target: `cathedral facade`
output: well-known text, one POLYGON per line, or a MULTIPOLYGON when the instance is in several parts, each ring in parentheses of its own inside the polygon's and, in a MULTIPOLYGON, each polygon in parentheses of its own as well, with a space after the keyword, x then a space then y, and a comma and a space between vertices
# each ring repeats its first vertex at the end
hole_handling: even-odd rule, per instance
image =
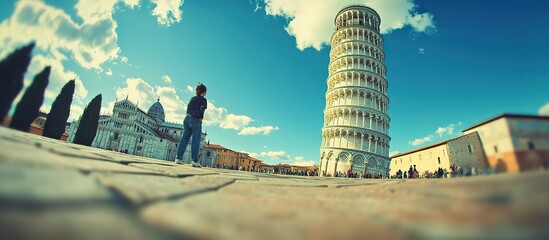
POLYGON ((380 174, 388 177, 390 163, 389 152, 389 127, 390 119, 388 115, 389 99, 387 95, 388 83, 386 79, 385 55, 383 49, 383 40, 380 34, 380 27, 381 19, 377 12, 368 7, 360 5, 353 5, 343 8, 336 16, 334 22, 334 31, 331 40, 330 62, 328 68, 329 75, 327 80, 326 105, 324 112, 324 125, 322 129, 322 141, 320 149, 320 176, 331 176, 344 174, 350 171, 357 174, 380 174))
MULTIPOLYGON (((183 132, 184 127, 182 124, 166 122, 164 109, 159 99, 146 112, 127 99, 115 103, 111 116, 104 115, 100 116, 99 123, 96 136, 92 144, 93 147, 122 152, 134 155, 147 157, 165 160, 174 161, 177 153, 178 144, 183 132)), ((74 122, 69 129, 69 136, 68 141, 72 142, 79 122, 74 122)), ((183 157, 184 162, 189 162, 192 138, 183 157)), ((204 145, 206 134, 202 132, 200 159, 205 156, 203 145, 204 145)))

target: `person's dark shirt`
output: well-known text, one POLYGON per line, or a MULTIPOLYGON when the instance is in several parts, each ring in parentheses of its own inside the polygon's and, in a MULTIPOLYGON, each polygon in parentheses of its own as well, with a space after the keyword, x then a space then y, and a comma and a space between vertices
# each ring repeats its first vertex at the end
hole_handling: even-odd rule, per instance
POLYGON ((200 96, 195 96, 190 99, 190 100, 187 106, 187 114, 188 114, 195 118, 199 119, 203 119, 205 109, 207 108, 207 101, 204 97, 200 96))

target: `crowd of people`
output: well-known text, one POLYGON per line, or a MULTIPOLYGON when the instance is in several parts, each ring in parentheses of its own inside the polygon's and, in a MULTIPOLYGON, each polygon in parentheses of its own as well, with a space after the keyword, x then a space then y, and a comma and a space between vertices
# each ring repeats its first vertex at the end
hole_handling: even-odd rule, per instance
POLYGON ((493 169, 487 168, 483 170, 479 171, 474 167, 464 167, 454 164, 452 164, 449 171, 448 169, 439 167, 433 171, 426 171, 421 175, 417 169, 416 170, 416 165, 411 165, 409 169, 406 171, 399 170, 395 172, 396 173, 390 177, 392 178, 401 179, 424 178, 439 178, 458 177, 471 176, 483 174, 490 174, 496 171, 493 169))
POLYGON ((235 166, 231 165, 217 164, 215 167, 220 169, 233 170, 243 171, 254 172, 270 174, 292 175, 299 176, 318 176, 318 171, 314 170, 291 170, 283 168, 279 169, 276 165, 274 168, 266 168, 260 167, 256 169, 253 167, 235 166))
MULTIPOLYGON (((383 174, 377 173, 368 173, 364 174, 362 171, 358 172, 353 172, 349 169, 347 172, 343 172, 339 171, 334 174, 333 177, 348 178, 363 178, 378 179, 382 179, 384 178, 383 174)), ((324 171, 324 173, 323 175, 327 177, 332 177, 332 175, 324 171)))

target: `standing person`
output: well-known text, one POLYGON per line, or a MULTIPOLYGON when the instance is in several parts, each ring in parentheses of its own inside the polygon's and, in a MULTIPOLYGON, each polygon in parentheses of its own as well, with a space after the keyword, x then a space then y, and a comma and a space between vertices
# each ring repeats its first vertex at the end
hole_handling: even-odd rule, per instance
POLYGON ((183 123, 184 127, 184 131, 179 143, 177 154, 175 162, 178 164, 183 164, 182 158, 192 135, 191 158, 191 165, 194 167, 201 167, 200 163, 198 163, 198 158, 201 139, 202 119, 203 121, 204 112, 207 107, 207 101, 205 97, 207 89, 206 86, 200 83, 196 87, 196 96, 192 97, 189 102, 187 106, 186 116, 183 123))

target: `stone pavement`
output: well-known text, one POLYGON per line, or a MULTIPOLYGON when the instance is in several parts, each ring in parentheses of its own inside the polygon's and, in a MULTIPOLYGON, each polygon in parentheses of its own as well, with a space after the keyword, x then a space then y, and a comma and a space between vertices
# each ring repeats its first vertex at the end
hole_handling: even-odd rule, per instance
POLYGON ((544 171, 453 179, 387 180, 305 177, 275 175, 206 168, 197 169, 190 166, 102 150, 58 141, 0 127, 0 239, 273 239, 356 239, 361 238, 382 239, 546 239, 549 234, 549 171, 544 171))

